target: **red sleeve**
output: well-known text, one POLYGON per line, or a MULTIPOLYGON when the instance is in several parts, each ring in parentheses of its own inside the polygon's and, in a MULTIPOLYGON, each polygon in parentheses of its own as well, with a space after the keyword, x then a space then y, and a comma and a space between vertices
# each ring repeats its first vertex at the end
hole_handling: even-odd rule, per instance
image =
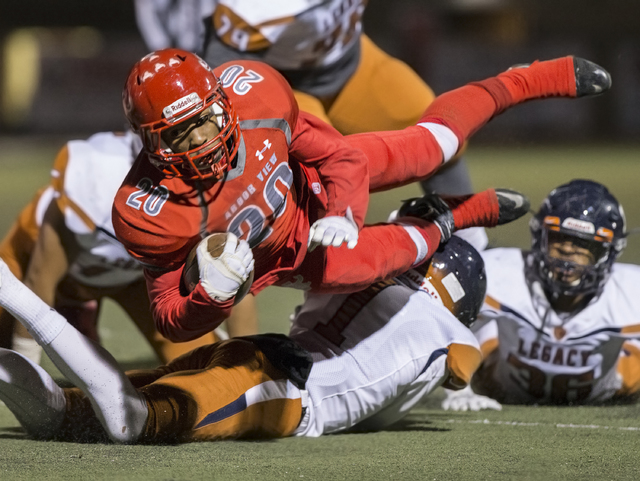
POLYGON ((151 302, 151 307, 157 330, 166 338, 175 342, 183 342, 197 338, 213 330, 229 316, 234 298, 221 304, 212 300, 199 283, 188 296, 181 296, 180 287, 182 268, 167 272, 158 272, 145 270, 145 275, 147 287, 151 302))
MULTIPOLYGON (((131 222, 127 216, 120 213, 118 209, 123 204, 118 202, 117 196, 112 211, 112 220, 117 239, 121 242, 131 256, 143 265, 157 267, 163 269, 175 269, 181 267, 188 254, 193 247, 195 241, 184 236, 165 233, 161 235, 155 232, 139 228, 139 224, 131 222)), ((180 230, 177 226, 176 232, 184 232, 188 229, 180 230)))
POLYGON ((297 161, 316 170, 327 195, 328 201, 326 215, 337 215, 344 216, 347 208, 351 208, 355 220, 359 227, 363 226, 369 200, 368 164, 366 156, 362 152, 350 145, 338 131, 313 115, 300 111, 293 132, 289 153, 297 161))

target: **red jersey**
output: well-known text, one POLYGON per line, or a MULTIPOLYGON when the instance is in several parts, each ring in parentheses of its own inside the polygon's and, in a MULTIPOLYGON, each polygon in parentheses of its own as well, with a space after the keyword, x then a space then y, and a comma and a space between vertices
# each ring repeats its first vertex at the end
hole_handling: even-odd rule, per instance
POLYGON ((231 170, 221 181, 205 183, 168 179, 151 166, 143 150, 116 196, 112 215, 116 235, 134 257, 144 263, 155 320, 160 333, 173 340, 190 340, 212 330, 227 316, 234 299, 219 304, 209 297, 200 284, 185 298, 180 293, 181 266, 191 248, 211 232, 231 231, 250 242, 254 253, 256 278, 252 287, 254 293, 273 283, 306 286, 315 289, 356 289, 398 274, 426 259, 440 241, 439 229, 434 224, 421 225, 415 240, 402 225, 372 226, 361 231, 358 245, 351 252, 346 247, 315 250, 303 265, 310 223, 325 215, 343 215, 350 206, 358 226, 362 227, 370 190, 384 190, 428 177, 445 161, 451 158, 468 137, 495 115, 519 102, 549 96, 576 96, 576 85, 572 57, 568 57, 509 71, 441 95, 429 107, 418 124, 400 131, 360 134, 347 138, 309 114, 299 113, 290 88, 276 71, 259 62, 241 61, 221 65, 216 71, 238 114, 242 131, 240 148, 231 170))
POLYGON ((238 114, 241 130, 239 150, 230 170, 221 181, 186 181, 180 178, 167 178, 149 162, 146 150, 141 151, 114 200, 113 221, 117 237, 134 257, 145 265, 155 319, 161 332, 166 333, 163 325, 182 321, 199 324, 193 317, 213 320, 211 315, 193 308, 207 304, 223 311, 229 306, 210 300, 200 285, 187 298, 179 294, 180 270, 189 252, 202 239, 213 232, 231 232, 250 243, 255 260, 255 280, 251 288, 254 293, 269 285, 299 266, 305 256, 310 223, 326 215, 344 215, 349 206, 359 227, 363 224, 368 202, 368 182, 367 159, 362 151, 352 146, 334 129, 311 115, 299 111, 291 89, 282 76, 269 66, 255 61, 239 61, 221 65, 214 71, 238 114))

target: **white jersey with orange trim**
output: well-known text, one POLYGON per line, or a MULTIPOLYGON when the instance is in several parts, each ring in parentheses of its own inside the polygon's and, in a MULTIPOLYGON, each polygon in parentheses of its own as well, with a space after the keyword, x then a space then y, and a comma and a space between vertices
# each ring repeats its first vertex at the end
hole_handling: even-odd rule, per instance
POLYGON ((464 387, 481 361, 478 344, 470 330, 464 326, 438 301, 425 292, 404 285, 397 279, 378 283, 358 293, 346 295, 329 295, 309 294, 293 320, 290 336, 311 353, 314 362, 306 387, 306 411, 296 435, 313 437, 351 429, 366 430, 383 428, 401 419, 425 396, 442 384, 456 378, 458 388, 464 387))
POLYGON ((530 289, 525 279, 525 253, 515 248, 500 248, 483 251, 488 282, 487 297, 479 317, 472 329, 481 345, 485 361, 471 384, 475 392, 493 397, 505 403, 549 403, 600 402, 620 393, 626 383, 619 365, 621 360, 629 356, 637 356, 640 346, 640 297, 636 292, 636 286, 640 284, 640 266, 616 263, 601 295, 581 311, 573 315, 560 315, 551 309, 539 285, 535 282, 530 289))
POLYGON ((69 271, 70 276, 86 286, 102 288, 126 285, 143 277, 141 267, 129 255, 121 244, 116 240, 111 218, 111 212, 115 194, 141 148, 139 137, 131 132, 123 133, 97 133, 86 140, 69 141, 57 157, 52 173, 52 186, 46 190, 39 202, 37 210, 37 221, 41 225, 43 212, 54 197, 64 215, 66 227, 73 233, 81 252, 71 264, 69 271))
POLYGON ((214 31, 222 43, 239 52, 254 53, 264 52, 262 60, 279 70, 294 70, 302 68, 315 68, 330 65, 341 59, 358 44, 362 27, 361 22, 367 0, 274 0, 267 2, 259 0, 217 0, 212 19, 214 31))

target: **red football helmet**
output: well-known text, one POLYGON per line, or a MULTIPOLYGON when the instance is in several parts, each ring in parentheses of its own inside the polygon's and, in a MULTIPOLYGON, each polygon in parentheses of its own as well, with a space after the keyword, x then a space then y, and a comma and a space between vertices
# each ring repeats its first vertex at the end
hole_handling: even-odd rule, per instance
POLYGON ((181 177, 189 179, 221 178, 229 168, 237 151, 240 132, 238 118, 218 79, 204 60, 192 53, 178 49, 165 49, 148 54, 134 65, 127 79, 123 92, 123 105, 125 113, 132 127, 141 137, 153 165, 169 176, 181 177), (183 152, 173 152, 162 138, 162 132, 168 128, 199 115, 208 109, 217 124, 220 133, 196 148, 183 152))

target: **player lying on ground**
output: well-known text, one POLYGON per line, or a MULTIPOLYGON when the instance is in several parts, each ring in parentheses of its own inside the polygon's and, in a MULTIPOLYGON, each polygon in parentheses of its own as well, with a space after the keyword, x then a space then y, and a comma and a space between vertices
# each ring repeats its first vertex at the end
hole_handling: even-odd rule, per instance
MULTIPOLYGON (((123 133, 104 132, 96 134, 85 140, 71 140, 59 152, 54 163, 50 185, 40 190, 24 209, 0 245, 0 255, 15 275, 48 304, 55 307, 72 325, 89 338, 98 341, 98 317, 103 298, 111 298, 125 311, 147 339, 162 362, 166 362, 196 347, 214 342, 216 337, 209 332, 200 340, 185 344, 174 343, 161 336, 155 328, 150 309, 142 268, 125 250, 115 237, 111 220, 111 213, 114 195, 141 148, 140 138, 131 132, 123 133)), ((0 347, 10 347, 39 363, 41 348, 28 334, 21 324, 15 323, 11 315, 4 310, 0 315, 0 347)), ((245 323, 256 319, 250 307, 242 306, 240 310, 246 317, 245 323)))
POLYGON ((454 236, 435 253, 432 261, 391 280, 379 282, 355 294, 311 294, 297 310, 289 337, 277 334, 236 338, 199 348, 156 370, 123 373, 107 351, 81 334, 33 294, 11 274, 4 263, 0 264, 0 305, 10 310, 28 328, 57 366, 78 388, 59 388, 45 371, 14 351, 0 349, 0 397, 31 436, 41 439, 77 440, 88 439, 130 443, 186 442, 234 438, 313 436, 344 431, 382 429, 403 417, 412 407, 441 384, 452 389, 464 388, 482 359, 477 342, 466 326, 475 318, 484 297, 486 282, 482 258, 469 243, 454 236))
POLYGON ((402 219, 402 223, 362 227, 370 192, 388 189, 426 178, 454 156, 469 136, 502 110, 530 99, 552 96, 577 97, 599 93, 609 88, 610 78, 607 72, 590 62, 572 57, 535 63, 453 91, 436 98, 416 125, 400 131, 361 134, 345 137, 311 115, 299 111, 290 87, 277 72, 263 63, 248 61, 229 62, 212 71, 200 58, 187 52, 173 49, 151 53, 134 66, 126 83, 122 101, 131 126, 142 136, 144 148, 115 198, 114 227, 118 238, 135 258, 144 264, 155 322, 161 333, 172 340, 189 340, 215 328, 231 311, 238 290, 256 265, 252 294, 272 284, 323 292, 353 292, 425 262, 452 230, 475 226, 494 226, 502 221, 500 209, 504 200, 491 190, 451 201, 451 214, 444 238, 442 229, 423 219, 402 219), (200 284, 188 296, 180 290, 181 269, 190 250, 211 232, 232 232, 240 239, 234 261, 223 270, 209 268, 200 284))
MULTIPOLYGON (((634 400, 640 390, 640 300, 636 289, 640 282, 640 266, 614 262, 626 245, 626 226, 622 207, 613 195, 600 183, 584 180, 575 180, 553 189, 531 221, 532 247, 529 252, 511 248, 491 249, 483 253, 488 273, 488 290, 485 305, 473 329, 482 347, 484 360, 472 383, 473 390, 504 403, 548 404, 593 403, 608 400, 634 400)), ((453 409, 468 409, 475 403, 474 394, 470 389, 451 394, 444 405, 453 409)))

